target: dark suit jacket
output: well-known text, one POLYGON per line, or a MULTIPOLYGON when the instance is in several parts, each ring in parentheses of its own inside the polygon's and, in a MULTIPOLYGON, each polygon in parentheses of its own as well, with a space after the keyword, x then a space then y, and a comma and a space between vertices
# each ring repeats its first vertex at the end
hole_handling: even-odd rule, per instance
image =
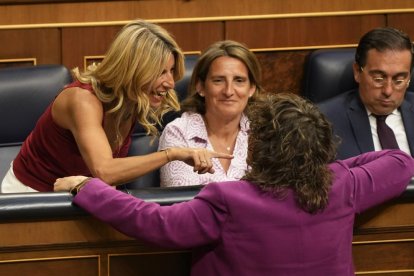
MULTIPOLYGON (((341 142, 337 151, 337 159, 345 159, 365 152, 374 151, 374 147, 370 125, 366 110, 359 96, 358 90, 352 90, 318 104, 320 111, 326 115, 328 119, 333 125, 335 135, 340 136, 341 142)), ((405 98, 399 109, 401 113, 410 149, 412 156, 414 153, 414 92, 407 92, 405 98)))

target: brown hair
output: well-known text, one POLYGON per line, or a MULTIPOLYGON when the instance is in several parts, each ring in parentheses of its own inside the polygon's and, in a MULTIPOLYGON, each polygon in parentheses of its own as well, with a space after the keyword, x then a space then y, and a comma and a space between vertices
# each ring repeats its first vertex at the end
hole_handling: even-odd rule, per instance
POLYGON ((334 160, 336 149, 332 128, 330 124, 316 106, 304 99, 292 93, 283 93, 263 96, 249 107, 248 114, 250 121, 249 145, 247 163, 251 168, 243 179, 247 180, 258 185, 267 191, 272 191, 278 198, 283 199, 289 189, 293 190, 297 204, 304 210, 310 213, 314 213, 325 208, 328 203, 328 194, 332 179, 332 174, 328 167, 328 163, 334 160))
POLYGON ((198 113, 203 115, 206 111, 205 103, 205 99, 198 94, 196 90, 197 81, 205 82, 211 65, 215 59, 224 56, 235 58, 241 61, 247 67, 250 84, 256 86, 256 90, 252 97, 249 100, 248 105, 256 99, 263 91, 261 84, 261 68, 256 56, 244 45, 238 42, 230 40, 223 40, 215 43, 208 47, 201 55, 194 68, 189 86, 188 96, 181 104, 182 111, 188 111, 198 113))

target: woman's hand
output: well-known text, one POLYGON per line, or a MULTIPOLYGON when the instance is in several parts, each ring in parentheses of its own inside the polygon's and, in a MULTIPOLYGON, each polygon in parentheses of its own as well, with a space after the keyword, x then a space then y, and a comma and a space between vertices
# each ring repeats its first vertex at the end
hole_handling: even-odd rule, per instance
POLYGON ((234 155, 212 151, 202 148, 169 148, 168 150, 170 155, 172 156, 172 160, 177 160, 182 161, 189 165, 194 167, 194 172, 198 172, 199 174, 210 173, 214 173, 212 158, 217 158, 232 159, 234 155))
POLYGON ((77 185, 89 177, 83 176, 68 176, 70 177, 57 178, 54 184, 54 190, 55 192, 64 191, 69 191, 77 185))

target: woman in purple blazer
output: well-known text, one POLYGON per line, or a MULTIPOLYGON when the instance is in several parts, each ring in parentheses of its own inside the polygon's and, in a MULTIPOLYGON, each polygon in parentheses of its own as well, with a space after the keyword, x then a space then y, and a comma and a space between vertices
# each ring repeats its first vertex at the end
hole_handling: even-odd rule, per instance
POLYGON ((72 189, 75 195, 73 202, 125 234, 160 246, 181 249, 193 249, 192 275, 354 275, 351 249, 352 243, 354 215, 369 208, 399 195, 404 191, 414 171, 414 163, 412 158, 399 150, 372 152, 342 161, 333 162, 335 155, 335 143, 330 125, 315 106, 293 94, 277 94, 264 97, 252 106, 250 113, 250 127, 248 163, 251 169, 241 181, 229 182, 225 184, 212 183, 204 187, 194 199, 187 202, 162 207, 155 203, 149 203, 118 191, 96 178, 74 177, 58 179, 55 184, 55 191, 72 189))

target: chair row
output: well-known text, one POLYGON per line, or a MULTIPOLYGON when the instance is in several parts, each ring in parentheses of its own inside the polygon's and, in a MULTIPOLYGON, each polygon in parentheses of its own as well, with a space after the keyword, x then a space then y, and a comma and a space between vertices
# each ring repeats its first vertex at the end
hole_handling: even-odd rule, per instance
MULTIPOLYGON (((37 120, 46 108, 63 87, 72 81, 71 72, 62 65, 41 65, 33 67, 8 68, 0 69, 0 119, 0 176, 1 180, 5 174, 11 162, 19 150, 22 143, 36 124, 37 120)), ((312 101, 317 103, 357 87, 353 77, 352 66, 354 59, 355 51, 354 47, 344 49, 330 49, 316 50, 309 55, 306 60, 302 95, 312 101)), ((150 142, 152 137, 147 137, 142 129, 138 127, 133 135, 130 155, 141 155, 156 151, 158 146, 158 141, 150 142)), ((188 55, 185 60, 186 70, 184 78, 175 85, 180 101, 187 95, 187 88, 191 78, 191 74, 197 59, 197 55, 188 55)), ((123 186, 127 189, 155 186, 159 186, 159 172, 155 171, 123 186)), ((414 91, 414 80, 412 80, 408 90, 414 91)))

